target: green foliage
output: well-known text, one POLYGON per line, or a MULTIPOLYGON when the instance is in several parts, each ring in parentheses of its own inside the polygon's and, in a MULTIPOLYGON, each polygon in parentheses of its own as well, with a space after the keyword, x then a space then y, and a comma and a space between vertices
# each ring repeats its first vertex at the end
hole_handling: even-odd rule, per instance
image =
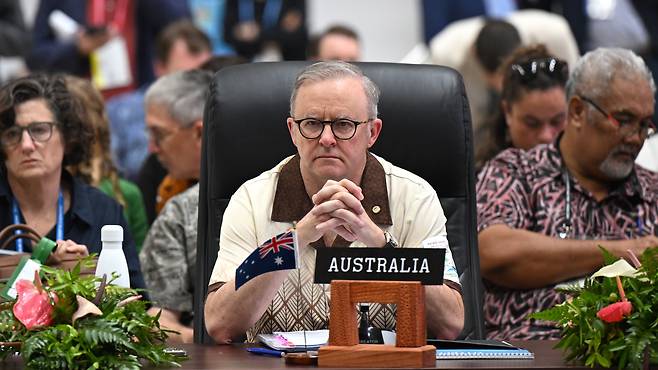
MULTIPOLYGON (((647 249, 640 258, 642 265, 639 270, 640 275, 636 278, 623 277, 622 281, 626 296, 633 306, 632 313, 619 323, 605 323, 595 315, 600 309, 619 300, 615 278, 605 278, 587 279, 583 288, 574 291, 573 298, 551 309, 530 315, 531 318, 553 321, 562 329, 562 335, 557 347, 566 350, 568 360, 579 360, 591 367, 597 366, 610 367, 615 365, 619 368, 641 369, 645 358, 645 350, 652 364, 658 364, 658 287, 658 248, 647 249)), ((603 248, 605 264, 612 264, 616 259, 603 248)))
MULTIPOLYGON (((10 304, 0 308, 0 341, 22 341, 21 355, 27 367, 37 369, 139 369, 144 360, 158 366, 177 366, 180 359, 164 352, 168 331, 160 328, 157 317, 152 317, 146 313, 146 302, 139 300, 118 306, 120 301, 137 294, 134 290, 108 285, 97 307, 103 312, 102 316, 89 315, 72 323, 71 316, 77 309, 76 294, 94 302, 101 279, 93 276, 85 276, 80 274, 82 266, 89 268, 93 261, 89 258, 85 258, 71 271, 60 270, 47 267, 42 268, 42 276, 45 289, 56 294, 58 298, 54 311, 54 325, 29 332, 14 316, 10 304)), ((13 349, 0 347, 0 358, 6 357, 13 349)))

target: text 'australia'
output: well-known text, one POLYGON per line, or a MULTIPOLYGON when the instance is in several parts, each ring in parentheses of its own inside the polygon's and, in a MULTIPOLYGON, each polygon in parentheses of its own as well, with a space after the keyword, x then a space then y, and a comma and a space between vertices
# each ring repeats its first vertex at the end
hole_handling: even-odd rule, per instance
POLYGON ((380 273, 430 273, 428 258, 412 258, 408 259, 404 257, 388 259, 389 258, 375 257, 332 257, 328 270, 328 272, 356 273, 365 272, 369 273, 373 272, 380 273))

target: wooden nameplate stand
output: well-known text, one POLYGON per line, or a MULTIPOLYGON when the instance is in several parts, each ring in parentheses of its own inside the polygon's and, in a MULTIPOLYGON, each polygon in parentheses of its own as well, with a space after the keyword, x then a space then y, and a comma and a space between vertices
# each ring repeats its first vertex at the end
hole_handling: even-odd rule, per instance
POLYGON ((418 282, 370 281, 335 280, 331 284, 331 300, 329 331, 329 344, 319 348, 318 363, 319 367, 352 367, 369 368, 392 367, 433 367, 435 363, 436 347, 426 344, 425 298, 423 286, 418 282), (371 302, 391 304, 397 304, 396 326, 397 330, 396 345, 359 344, 355 305, 360 302, 371 302))

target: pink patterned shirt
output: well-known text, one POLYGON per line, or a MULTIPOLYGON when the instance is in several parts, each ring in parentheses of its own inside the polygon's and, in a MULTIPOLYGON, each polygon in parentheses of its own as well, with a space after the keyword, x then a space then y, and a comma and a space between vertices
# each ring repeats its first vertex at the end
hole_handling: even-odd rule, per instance
MULTIPOLYGON (((563 230, 566 218, 566 192, 561 155, 555 144, 541 145, 530 150, 508 149, 487 163, 479 174, 477 185, 478 232, 498 223, 517 229, 523 229, 555 237, 563 230)), ((568 238, 613 240, 628 239, 656 233, 658 229, 658 174, 636 166, 631 175, 602 201, 597 201, 571 177, 571 216, 572 230, 568 238)), ((497 339, 559 339, 560 331, 550 323, 527 319, 526 315, 551 307, 565 300, 564 294, 555 292, 552 286, 528 290, 509 290, 485 280, 485 322, 487 337, 497 339)))

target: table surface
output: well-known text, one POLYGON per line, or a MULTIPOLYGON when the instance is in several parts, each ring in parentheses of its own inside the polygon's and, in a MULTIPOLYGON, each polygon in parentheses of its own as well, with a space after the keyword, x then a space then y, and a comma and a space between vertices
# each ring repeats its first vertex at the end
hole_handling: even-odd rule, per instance
MULTIPOLYGON (((190 359, 182 363, 182 369, 281 369, 285 368, 304 369, 317 369, 313 366, 286 365, 283 358, 278 358, 254 355, 245 351, 246 345, 221 345, 209 346, 192 344, 178 346, 187 350, 190 359)), ((571 364, 565 364, 561 350, 552 349, 557 341, 517 341, 511 343, 532 351, 535 355, 535 360, 442 360, 436 362, 435 369, 463 369, 468 368, 491 369, 509 369, 513 368, 526 369, 589 369, 581 365, 571 364)))
MULTIPOLYGON (((244 350, 250 346, 242 344, 228 345, 216 345, 212 346, 195 344, 186 344, 177 346, 186 350, 190 358, 182 363, 182 369, 220 369, 224 370, 241 369, 293 369, 298 370, 318 368, 315 366, 286 365, 283 358, 253 355, 244 350)), ((557 341, 511 341, 515 345, 525 348, 533 352, 536 357, 532 360, 442 360, 436 362, 434 369, 468 369, 472 368, 485 369, 590 369, 578 364, 568 364, 564 361, 562 352, 553 348, 557 341)), ((0 363, 0 369, 23 369, 22 361, 15 357, 0 363)), ((164 369, 162 368, 145 367, 149 369, 164 369)))

